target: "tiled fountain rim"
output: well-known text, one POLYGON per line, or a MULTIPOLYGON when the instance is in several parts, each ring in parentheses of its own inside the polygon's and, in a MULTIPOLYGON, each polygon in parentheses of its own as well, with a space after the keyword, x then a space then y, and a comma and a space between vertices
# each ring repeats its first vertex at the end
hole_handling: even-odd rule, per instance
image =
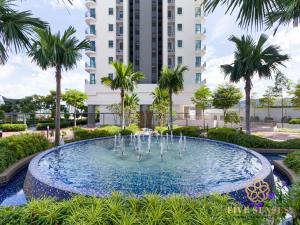
MULTIPOLYGON (((53 148, 41 153, 37 157, 33 158, 29 165, 28 172, 34 178, 40 182, 53 188, 60 190, 64 192, 78 194, 82 195, 103 196, 89 190, 85 190, 84 188, 79 189, 70 188, 69 186, 59 182, 54 182, 46 178, 36 169, 41 159, 49 154, 53 152, 58 151, 66 147, 83 144, 96 141, 103 140, 112 139, 115 137, 111 136, 109 137, 104 137, 84 140, 76 142, 69 143, 64 145, 53 148)), ((222 191, 218 191, 219 194, 231 193, 239 191, 245 189, 246 186, 252 183, 257 180, 265 180, 272 172, 272 168, 270 163, 265 157, 258 153, 254 151, 244 147, 229 143, 220 141, 211 140, 211 139, 191 137, 187 137, 187 139, 201 141, 209 142, 238 149, 246 152, 254 156, 259 159, 262 165, 262 169, 257 175, 246 181, 241 183, 242 182, 227 184, 222 186, 222 191)), ((174 138, 179 138, 179 136, 174 136, 174 138)), ((128 135, 123 137, 129 137, 128 135)))

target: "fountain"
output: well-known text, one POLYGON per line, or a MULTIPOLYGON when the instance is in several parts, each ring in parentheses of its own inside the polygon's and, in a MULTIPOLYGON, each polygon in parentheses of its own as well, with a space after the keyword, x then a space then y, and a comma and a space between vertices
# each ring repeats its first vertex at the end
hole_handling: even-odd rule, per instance
POLYGON ((59 199, 69 198, 74 194, 79 194, 95 196, 106 196, 116 191, 126 194, 134 194, 139 196, 149 193, 155 193, 163 195, 178 194, 197 196, 201 194, 220 193, 228 193, 240 201, 245 201, 245 187, 255 180, 261 180, 269 183, 272 189, 274 183, 271 165, 263 156, 248 149, 226 143, 198 138, 192 138, 181 135, 175 136, 171 135, 157 135, 156 141, 152 141, 152 134, 144 138, 139 135, 122 136, 118 135, 113 137, 101 138, 72 143, 49 150, 40 154, 31 161, 25 181, 24 191, 29 198, 38 198, 47 196, 59 199), (142 155, 147 151, 148 155, 142 155))

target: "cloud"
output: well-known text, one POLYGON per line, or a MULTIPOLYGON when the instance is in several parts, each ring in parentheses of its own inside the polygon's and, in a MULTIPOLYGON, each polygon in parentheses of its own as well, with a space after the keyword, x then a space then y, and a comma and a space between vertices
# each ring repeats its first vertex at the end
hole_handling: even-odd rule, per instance
MULTIPOLYGON (((69 4, 67 0, 50 0, 50 3, 51 6, 55 8, 62 8, 72 10, 84 10, 86 9, 84 4, 84 0, 74 0, 72 1, 72 5, 69 4)), ((49 2, 49 1, 45 0, 43 0, 48 2, 49 2)))

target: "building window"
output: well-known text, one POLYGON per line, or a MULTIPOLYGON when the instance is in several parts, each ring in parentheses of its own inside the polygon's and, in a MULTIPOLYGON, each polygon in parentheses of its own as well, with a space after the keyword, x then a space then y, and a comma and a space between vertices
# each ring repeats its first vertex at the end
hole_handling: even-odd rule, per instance
POLYGON ((197 18, 201 17, 201 8, 200 7, 196 7, 195 12, 195 17, 197 18))
POLYGON ((96 35, 96 29, 95 25, 90 25, 90 34, 96 35))
POLYGON ((201 32, 201 24, 196 24, 195 28, 195 32, 196 34, 200 34, 201 32))
POLYGON ((173 67, 173 62, 172 58, 168 58, 168 66, 169 68, 173 67))
POLYGON ((90 84, 96 84, 96 81, 95 74, 90 74, 90 84))
POLYGON ((180 65, 184 64, 183 63, 183 57, 182 56, 178 56, 177 60, 177 64, 180 65))
POLYGON ((177 42, 177 46, 178 48, 182 48, 183 46, 183 41, 182 40, 178 40, 177 42))
POLYGON ((108 76, 110 79, 113 79, 113 73, 109 73, 108 76))
POLYGON ((109 40, 108 45, 109 48, 113 48, 114 47, 114 43, 113 40, 109 40))
POLYGON ((113 63, 113 57, 109 57, 108 59, 108 63, 111 64, 113 63))
POLYGON ((177 24, 177 31, 182 31, 183 29, 183 25, 181 24, 177 24))
POLYGON ((177 9, 177 13, 178 15, 182 15, 183 11, 184 10, 180 7, 178 8, 177 9))
POLYGON ((94 41, 90 41, 90 50, 92 51, 96 51, 96 42, 94 41))
POLYGON ((114 13, 114 12, 113 8, 109 8, 108 10, 108 14, 111 15, 115 14, 114 13))
POLYGON ((113 24, 109 24, 109 29, 108 27, 109 32, 111 32, 115 29, 114 28, 113 24))
POLYGON ((92 68, 96 68, 96 61, 95 57, 90 57, 90 67, 92 68))
POLYGON ((123 11, 119 11, 118 19, 119 17, 119 19, 123 19, 123 11))
POLYGON ((197 84, 201 84, 201 73, 196 73, 196 81, 195 79, 196 83, 197 84))
POLYGON ((196 51, 200 51, 201 49, 201 40, 196 40, 195 43, 195 49, 196 51))
POLYGON ((95 8, 92 8, 88 11, 90 11, 90 17, 95 18, 96 18, 96 13, 95 8))
POLYGON ((201 57, 197 56, 196 59, 195 67, 196 65, 196 67, 200 67, 201 65, 201 57))

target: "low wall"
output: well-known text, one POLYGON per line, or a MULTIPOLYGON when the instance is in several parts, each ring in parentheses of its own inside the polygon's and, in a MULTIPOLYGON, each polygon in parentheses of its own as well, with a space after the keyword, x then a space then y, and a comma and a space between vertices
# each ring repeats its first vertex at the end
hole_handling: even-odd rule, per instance
POLYGON ((285 128, 289 129, 300 130, 300 124, 296 124, 282 123, 277 123, 277 128, 285 128))

